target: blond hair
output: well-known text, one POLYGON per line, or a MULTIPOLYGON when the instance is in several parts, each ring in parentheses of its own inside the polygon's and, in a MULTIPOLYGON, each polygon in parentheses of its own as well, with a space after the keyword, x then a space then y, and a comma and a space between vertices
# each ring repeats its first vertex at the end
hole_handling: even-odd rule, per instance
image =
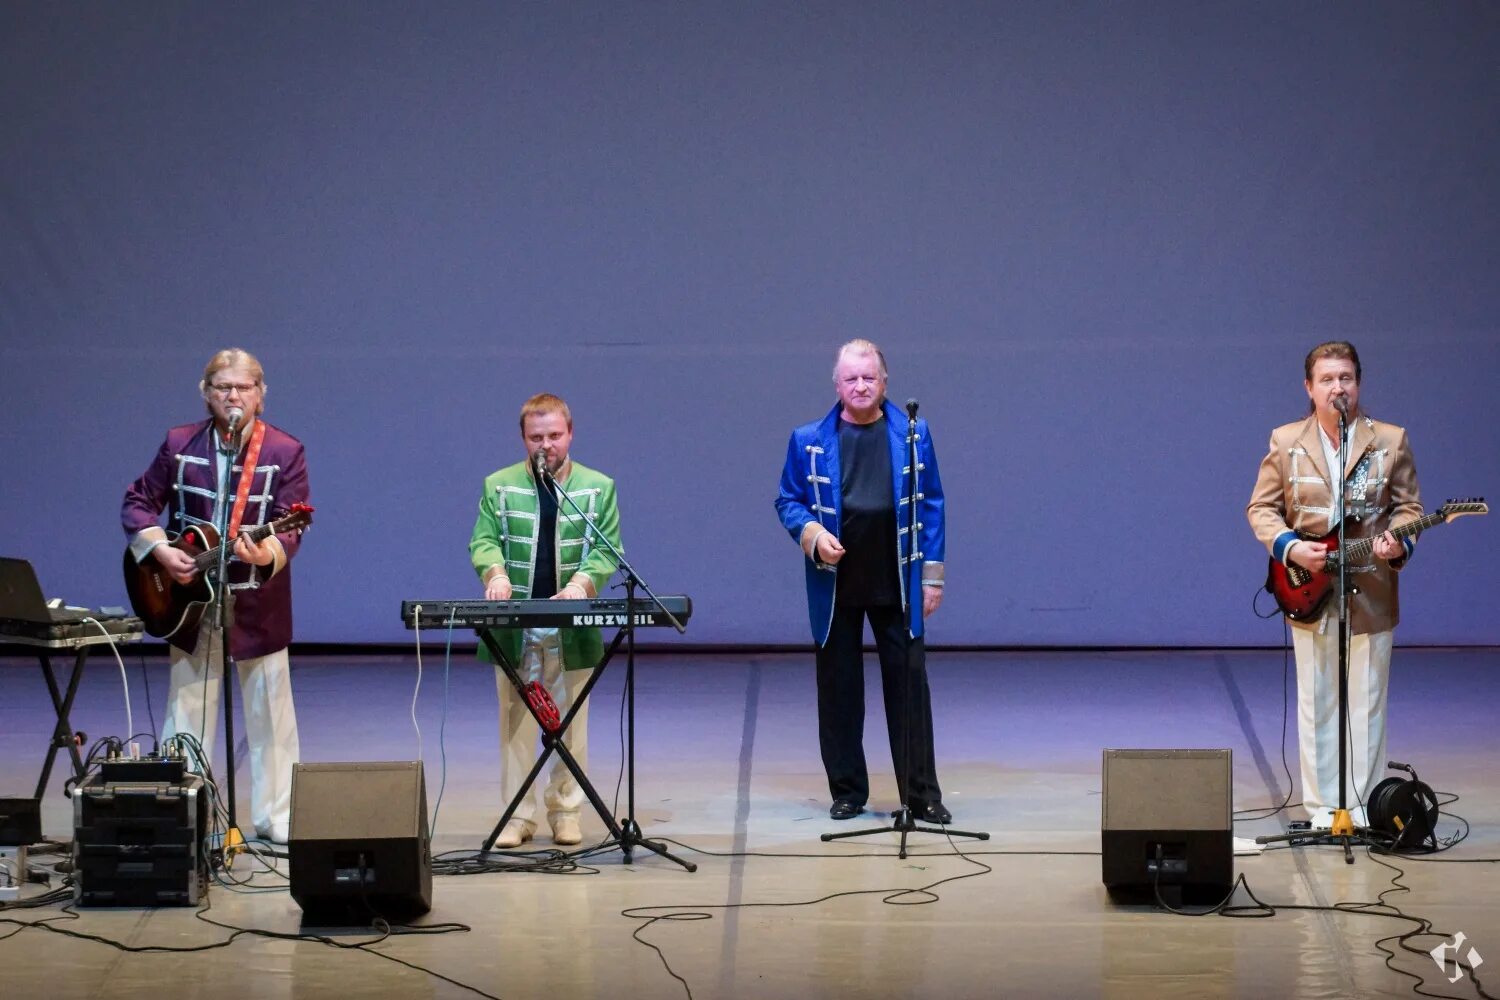
POLYGON ((861 338, 855 338, 842 345, 836 353, 834 366, 835 378, 838 363, 846 353, 861 356, 874 356, 878 361, 881 379, 888 379, 886 360, 880 348, 871 341, 861 338))
POLYGON ((521 432, 525 435, 525 423, 528 416, 540 415, 556 412, 562 414, 570 432, 573 426, 570 409, 564 400, 554 394, 546 393, 539 393, 528 399, 521 408, 519 421, 521 432))
MULTIPOLYGON (((233 347, 221 350, 214 354, 205 366, 199 386, 199 390, 207 405, 211 384, 215 375, 226 369, 240 367, 245 368, 251 375, 260 390, 259 399, 256 406, 255 415, 259 415, 264 409, 264 400, 267 388, 264 381, 264 370, 258 359, 251 353, 241 348, 233 347)), ((210 415, 214 411, 209 407, 210 415)))

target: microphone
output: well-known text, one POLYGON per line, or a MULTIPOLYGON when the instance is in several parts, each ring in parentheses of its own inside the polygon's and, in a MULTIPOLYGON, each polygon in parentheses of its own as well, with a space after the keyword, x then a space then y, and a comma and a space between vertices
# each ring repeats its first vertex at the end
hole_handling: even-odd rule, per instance
POLYGON ((243 408, 237 407, 230 407, 227 412, 228 427, 224 437, 224 445, 225 449, 237 447, 237 436, 244 414, 243 408))
POLYGON ((538 482, 543 482, 548 475, 546 467, 545 452, 544 448, 539 447, 533 454, 531 458, 534 475, 538 482))
POLYGON ((1348 414, 1348 397, 1342 393, 1333 398, 1332 405, 1340 415, 1347 418, 1348 414))
POLYGON ((1412 774, 1415 778, 1415 772, 1411 765, 1395 761, 1388 761, 1387 765, 1388 769, 1400 770, 1412 774))
POLYGON ((919 404, 917 399, 913 398, 909 398, 906 402, 906 411, 908 418, 914 420, 917 413, 919 404))

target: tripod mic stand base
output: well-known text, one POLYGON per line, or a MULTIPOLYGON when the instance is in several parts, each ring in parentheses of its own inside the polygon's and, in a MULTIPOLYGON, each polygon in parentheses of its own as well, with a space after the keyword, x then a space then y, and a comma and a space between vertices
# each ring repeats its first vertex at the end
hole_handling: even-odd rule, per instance
POLYGON ((588 853, 592 855, 605 850, 618 849, 623 853, 626 864, 632 863, 632 853, 637 847, 641 847, 677 864, 690 873, 697 871, 697 865, 678 857, 671 853, 660 843, 645 838, 637 822, 631 818, 626 818, 619 823, 619 835, 589 849, 588 853))
POLYGON ((1352 837, 1355 833, 1355 828, 1350 813, 1347 809, 1341 808, 1335 811, 1330 828, 1330 835, 1336 837, 1352 837))
POLYGON ((946 827, 936 827, 922 826, 917 824, 909 808, 904 805, 892 814, 893 823, 889 826, 853 831, 821 834, 820 840, 826 842, 883 833, 897 833, 901 834, 898 857, 904 860, 907 856, 907 835, 912 832, 929 833, 950 837, 964 837, 983 841, 988 840, 990 835, 986 832, 970 832, 957 830, 946 827))
POLYGON ((1349 809, 1336 810, 1328 828, 1312 828, 1294 831, 1283 834, 1256 836, 1255 843, 1262 845, 1272 843, 1287 843, 1293 846, 1303 846, 1327 842, 1336 842, 1343 848, 1346 864, 1354 864, 1353 847, 1357 844, 1370 844, 1369 834, 1373 832, 1370 828, 1354 825, 1349 809))
POLYGON ((226 870, 232 869, 234 856, 245 851, 245 839, 237 826, 231 825, 226 831, 220 849, 223 865, 226 870))

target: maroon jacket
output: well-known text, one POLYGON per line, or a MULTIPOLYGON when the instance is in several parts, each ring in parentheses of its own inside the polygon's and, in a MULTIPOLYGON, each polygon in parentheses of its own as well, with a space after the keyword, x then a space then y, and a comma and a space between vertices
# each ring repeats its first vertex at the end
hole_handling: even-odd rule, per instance
MULTIPOLYGON (((212 420, 172 427, 147 470, 126 489, 121 516, 128 537, 157 524, 163 509, 167 511, 166 529, 174 534, 199 523, 211 523, 216 487, 212 420)), ((281 572, 272 575, 270 567, 255 567, 231 557, 228 582, 235 595, 235 618, 230 637, 230 652, 237 660, 263 656, 289 646, 292 636, 291 562, 300 545, 300 531, 277 534, 289 560, 281 572)), ((267 423, 243 521, 247 527, 267 523, 285 515, 293 503, 306 502, 309 495, 304 448, 299 440, 267 423)), ((191 653, 197 640, 197 633, 173 636, 169 642, 191 653)), ((231 504, 240 480, 242 451, 230 475, 231 504)))

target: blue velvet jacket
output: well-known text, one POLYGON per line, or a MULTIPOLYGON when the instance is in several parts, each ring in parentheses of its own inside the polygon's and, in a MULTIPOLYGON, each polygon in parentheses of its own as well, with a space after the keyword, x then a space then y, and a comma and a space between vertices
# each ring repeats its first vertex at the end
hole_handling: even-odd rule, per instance
MULTIPOLYGON (((916 429, 917 550, 907 558, 907 538, 912 520, 909 501, 911 490, 906 415, 887 400, 884 406, 892 464, 892 487, 897 513, 897 559, 905 565, 897 568, 904 599, 910 594, 908 628, 912 638, 923 634, 921 587, 923 579, 939 584, 942 580, 944 552, 944 497, 934 448, 926 420, 918 418, 916 429)), ((842 494, 839 431, 841 404, 837 404, 823 419, 797 427, 791 436, 776 505, 783 526, 800 545, 810 524, 815 522, 837 536, 841 526, 842 494)), ((825 644, 831 627, 838 569, 804 557, 810 626, 817 645, 825 644)))

